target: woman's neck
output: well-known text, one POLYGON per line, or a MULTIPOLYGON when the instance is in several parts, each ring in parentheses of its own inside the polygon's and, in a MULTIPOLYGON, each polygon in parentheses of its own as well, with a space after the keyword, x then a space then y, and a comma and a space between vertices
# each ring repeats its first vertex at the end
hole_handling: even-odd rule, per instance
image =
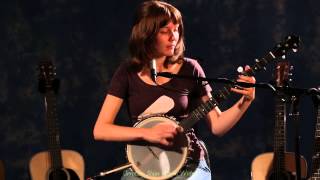
POLYGON ((165 69, 166 69, 164 65, 166 58, 167 57, 161 57, 159 58, 155 58, 156 62, 157 70, 161 72, 162 71, 165 69))

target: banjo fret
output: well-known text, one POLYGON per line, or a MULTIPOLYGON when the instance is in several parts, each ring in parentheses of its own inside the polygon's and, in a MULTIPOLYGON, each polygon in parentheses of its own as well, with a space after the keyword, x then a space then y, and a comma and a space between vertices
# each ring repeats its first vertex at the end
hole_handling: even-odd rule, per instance
POLYGON ((217 106, 218 105, 217 101, 213 98, 212 98, 207 101, 208 102, 203 103, 193 111, 190 114, 190 116, 180 122, 179 125, 184 128, 183 129, 187 130, 193 127, 193 125, 197 123, 200 119, 205 117, 207 113, 217 106))

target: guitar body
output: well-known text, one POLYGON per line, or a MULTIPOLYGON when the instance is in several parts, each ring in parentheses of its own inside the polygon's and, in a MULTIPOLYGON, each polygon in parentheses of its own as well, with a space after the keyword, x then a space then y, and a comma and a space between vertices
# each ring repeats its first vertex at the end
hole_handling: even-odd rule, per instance
POLYGON ((60 178, 56 179, 63 180, 84 180, 84 160, 82 156, 77 152, 72 150, 61 150, 63 168, 55 170, 51 168, 51 166, 49 160, 49 152, 47 151, 43 151, 38 153, 33 156, 29 163, 31 178, 33 180, 54 180, 53 175, 54 172, 56 172, 60 178))
MULTIPOLYGON (((252 180, 268 180, 275 179, 272 174, 273 174, 272 168, 273 166, 273 161, 274 153, 270 152, 271 153, 264 153, 260 155, 257 156, 253 161, 251 167, 251 174, 252 180)), ((296 178, 292 175, 296 175, 295 158, 295 154, 291 152, 285 152, 285 168, 286 172, 282 173, 284 178, 280 178, 279 180, 292 180, 296 178)), ((307 173, 307 163, 304 157, 300 156, 301 170, 301 176, 306 179, 307 173)))

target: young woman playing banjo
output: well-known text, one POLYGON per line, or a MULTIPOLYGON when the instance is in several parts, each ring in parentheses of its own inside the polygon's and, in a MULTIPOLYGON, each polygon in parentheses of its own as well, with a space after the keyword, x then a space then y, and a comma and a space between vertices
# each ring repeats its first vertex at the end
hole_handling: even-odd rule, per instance
MULTIPOLYGON (((186 118, 196 105, 202 102, 207 102, 211 97, 211 87, 194 80, 184 79, 171 79, 158 76, 153 82, 150 71, 150 62, 155 61, 158 72, 168 72, 181 75, 201 77, 205 77, 203 70, 196 60, 184 58, 184 31, 181 13, 173 6, 163 1, 146 1, 139 6, 136 13, 129 43, 129 48, 131 55, 131 61, 122 63, 115 73, 95 125, 93 133, 95 140, 135 142, 140 141, 155 145, 154 147, 147 145, 143 146, 150 155, 140 155, 142 160, 137 163, 132 151, 128 153, 133 164, 133 168, 125 169, 122 180, 145 179, 190 179, 194 180, 205 179, 211 179, 211 171, 207 160, 208 154, 203 142, 198 139, 193 129, 185 130, 179 126, 179 121, 186 118), (187 151, 184 156, 183 163, 174 163, 170 153, 176 151, 159 152, 158 146, 164 149, 172 147, 179 143, 176 138, 180 133, 187 137, 187 151), (115 125, 114 120, 120 108, 125 101, 128 108, 129 116, 135 124, 140 122, 140 126, 130 127, 115 125), (143 163, 149 163, 147 167, 156 166, 161 166, 159 172, 144 172, 143 163), (162 122, 149 126, 145 125, 154 122, 162 122), (149 123, 141 123, 147 119, 149 123), (159 162, 151 162, 152 159, 159 162), (174 166, 179 168, 172 168, 174 166)), ((229 131, 239 120, 248 108, 255 97, 255 88, 231 88, 231 91, 244 95, 231 107, 222 113, 215 105, 206 115, 207 124, 213 135, 221 136, 229 131)), ((254 77, 239 75, 238 81, 251 83, 255 83, 254 77)), ((246 70, 250 69, 247 65, 246 70)))

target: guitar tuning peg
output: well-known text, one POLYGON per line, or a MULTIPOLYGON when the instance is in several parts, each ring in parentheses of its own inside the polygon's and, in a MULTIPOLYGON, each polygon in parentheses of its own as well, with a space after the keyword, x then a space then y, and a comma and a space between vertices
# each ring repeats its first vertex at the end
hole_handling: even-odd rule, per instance
POLYGON ((282 55, 281 58, 284 59, 287 57, 284 55, 282 55))
POLYGON ((294 48, 291 50, 295 53, 299 50, 295 48, 294 48))
POLYGON ((242 73, 244 72, 244 68, 241 66, 240 65, 237 69, 237 72, 241 74, 242 73))
POLYGON ((290 67, 290 71, 292 71, 294 68, 295 67, 291 65, 290 67))

